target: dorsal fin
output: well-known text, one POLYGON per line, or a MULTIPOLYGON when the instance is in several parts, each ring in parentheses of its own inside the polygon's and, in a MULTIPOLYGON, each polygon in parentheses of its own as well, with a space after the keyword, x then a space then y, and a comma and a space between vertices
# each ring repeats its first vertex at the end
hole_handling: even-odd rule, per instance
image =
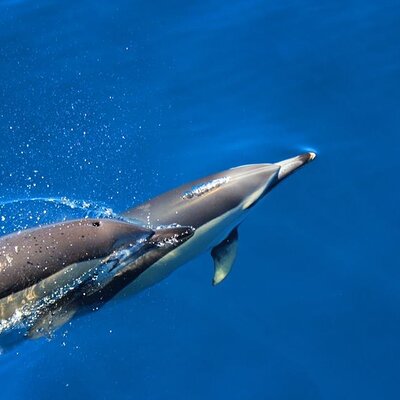
POLYGON ((238 229, 236 226, 225 239, 211 250, 211 255, 214 261, 214 276, 212 284, 215 285, 219 284, 223 280, 224 280, 229 273, 235 260, 237 252, 238 236, 238 229))

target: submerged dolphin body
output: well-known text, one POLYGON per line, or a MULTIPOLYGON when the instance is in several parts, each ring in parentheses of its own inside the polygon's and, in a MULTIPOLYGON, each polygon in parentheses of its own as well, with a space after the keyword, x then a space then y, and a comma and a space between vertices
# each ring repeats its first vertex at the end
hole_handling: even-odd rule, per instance
POLYGON ((283 161, 271 164, 257 164, 241 166, 217 173, 184 185, 152 199, 136 207, 126 211, 121 215, 140 221, 146 226, 153 226, 166 225, 173 223, 195 227, 195 233, 186 243, 162 257, 130 284, 129 293, 135 293, 160 281, 181 265, 203 252, 211 250, 215 268, 213 284, 219 284, 228 274, 236 257, 238 235, 237 228, 251 208, 274 187, 292 173, 316 157, 316 153, 310 152, 283 161))
POLYGON ((83 219, 69 221, 18 232, 0 238, 0 333, 21 327, 26 328, 30 337, 38 337, 48 334, 71 319, 76 313, 98 308, 102 304, 107 301, 159 259, 188 239, 194 233, 191 227, 168 227, 156 231, 130 223, 112 219, 83 219))

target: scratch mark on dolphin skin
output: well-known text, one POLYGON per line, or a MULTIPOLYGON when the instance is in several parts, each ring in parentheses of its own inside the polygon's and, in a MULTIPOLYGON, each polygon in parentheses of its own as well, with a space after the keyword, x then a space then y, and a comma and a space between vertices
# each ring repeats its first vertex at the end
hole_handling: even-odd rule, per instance
POLYGON ((182 195, 182 199, 190 199, 194 197, 199 197, 216 189, 220 187, 230 181, 230 177, 228 176, 220 178, 192 187, 192 189, 186 192, 182 195))

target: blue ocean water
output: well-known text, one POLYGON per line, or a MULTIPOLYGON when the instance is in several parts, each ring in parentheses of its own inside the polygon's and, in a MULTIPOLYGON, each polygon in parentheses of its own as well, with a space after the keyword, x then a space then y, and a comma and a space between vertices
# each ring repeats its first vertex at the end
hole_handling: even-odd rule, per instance
POLYGON ((399 193, 398 182, 400 139, 400 5, 398 1, 268 1, 250 0, 189 2, 180 0, 160 1, 100 1, 0 0, 0 218, 1 234, 20 226, 94 212, 118 212, 182 183, 227 168, 243 164, 278 161, 308 150, 316 151, 319 158, 272 191, 241 224, 238 260, 228 279, 215 288, 211 286, 213 267, 208 253, 181 268, 167 280, 131 299, 112 303, 59 331, 52 340, 28 341, 0 357, 0 399, 308 399, 399 399, 400 391, 399 193))

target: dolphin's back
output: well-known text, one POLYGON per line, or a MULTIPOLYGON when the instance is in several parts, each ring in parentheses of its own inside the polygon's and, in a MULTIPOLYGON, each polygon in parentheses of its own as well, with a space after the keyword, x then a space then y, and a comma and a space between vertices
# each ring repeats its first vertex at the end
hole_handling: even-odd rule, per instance
POLYGON ((124 241, 134 241, 141 238, 146 239, 153 233, 151 230, 120 221, 105 219, 84 219, 80 220, 74 220, 27 230, 5 236, 0 239, 0 299, 12 293, 25 289, 72 264, 104 257, 112 252, 114 248, 124 241))
POLYGON ((154 226, 171 224, 176 223, 197 228, 239 206, 253 186, 263 183, 276 174, 279 168, 273 164, 261 164, 257 167, 252 165, 235 168, 216 173, 183 185, 156 197, 136 207, 125 211, 122 215, 126 217, 135 219, 154 226), (263 171, 263 175, 256 175, 253 171, 258 169, 263 171), (245 175, 249 179, 242 179, 245 175))

